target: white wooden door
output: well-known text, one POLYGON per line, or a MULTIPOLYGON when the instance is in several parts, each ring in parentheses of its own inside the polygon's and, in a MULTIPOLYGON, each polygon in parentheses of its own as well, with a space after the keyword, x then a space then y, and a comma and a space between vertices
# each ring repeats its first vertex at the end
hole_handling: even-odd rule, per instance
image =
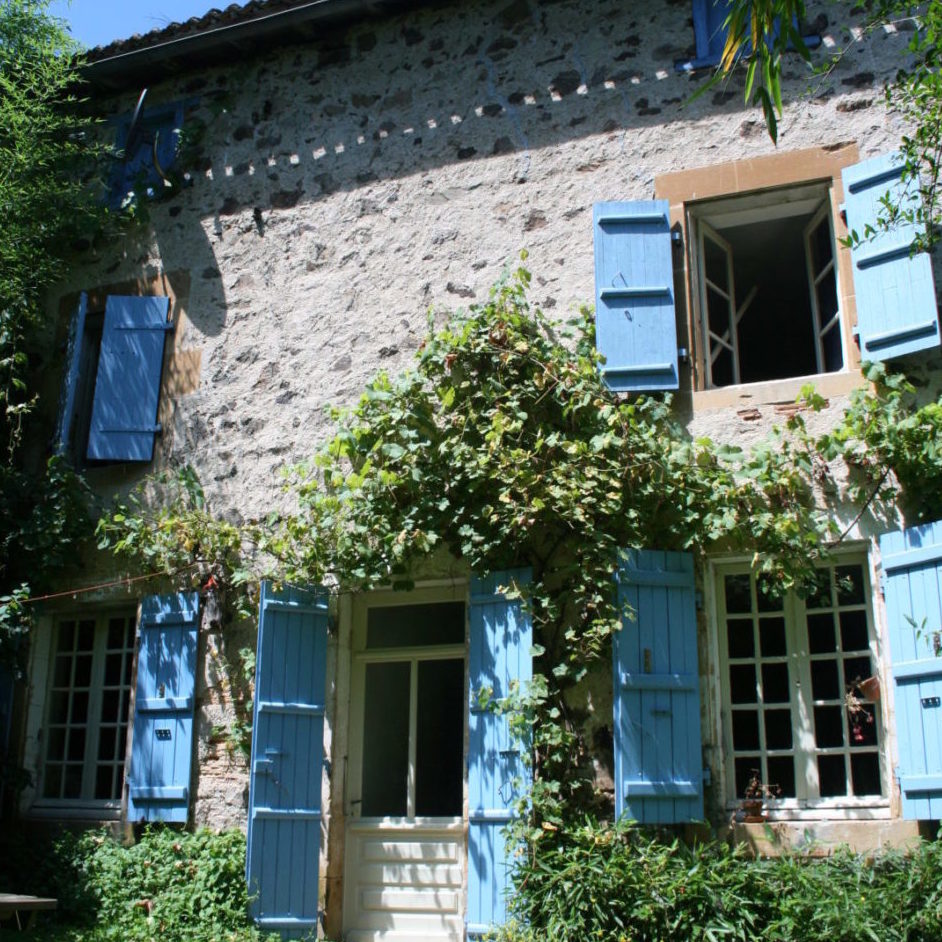
POLYGON ((374 593, 358 600, 354 607, 353 656, 350 721, 350 767, 347 782, 347 819, 344 854, 344 939, 348 942, 456 942, 464 938, 466 835, 465 747, 467 732, 466 610, 464 589, 444 592, 374 593))

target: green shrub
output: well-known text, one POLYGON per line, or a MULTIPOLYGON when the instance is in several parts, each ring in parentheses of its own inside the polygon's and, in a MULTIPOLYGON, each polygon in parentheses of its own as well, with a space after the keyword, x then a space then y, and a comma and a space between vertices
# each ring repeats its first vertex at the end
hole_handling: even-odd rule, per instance
POLYGON ((525 930, 513 925, 501 933, 502 942, 529 942, 538 938, 562 942, 694 942, 698 940, 760 940, 764 942, 940 942, 942 938, 942 841, 921 842, 908 853, 888 852, 869 858, 842 849, 824 858, 791 853, 775 858, 753 859, 746 850, 717 841, 688 845, 627 825, 603 826, 589 820, 582 826, 547 834, 516 867, 517 893, 511 904, 525 930))
POLYGON ((79 837, 67 836, 59 841, 50 861, 35 878, 43 893, 53 893, 61 900, 57 923, 36 930, 31 938, 45 942, 245 942, 258 942, 262 937, 248 917, 249 900, 245 880, 245 837, 237 831, 215 833, 205 830, 192 833, 157 827, 146 830, 135 844, 125 845, 102 832, 89 832, 79 837))

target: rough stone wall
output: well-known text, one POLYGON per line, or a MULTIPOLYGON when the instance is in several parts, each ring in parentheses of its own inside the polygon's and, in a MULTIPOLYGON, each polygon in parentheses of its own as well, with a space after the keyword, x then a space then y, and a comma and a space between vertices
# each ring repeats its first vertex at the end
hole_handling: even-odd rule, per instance
MULTIPOLYGON (((675 73, 673 62, 692 54, 693 32, 689 3, 660 0, 646 5, 614 0, 480 0, 365 22, 316 42, 186 76, 150 89, 150 104, 187 98, 187 129, 205 125, 190 188, 152 206, 146 231, 75 270, 62 293, 168 272, 190 272, 188 307, 173 341, 179 350, 200 353, 199 388, 175 397, 156 465, 193 464, 216 511, 237 518, 264 513, 281 500, 279 468, 311 453, 331 432, 326 407, 353 403, 376 370, 402 371, 424 335, 429 310, 438 318, 484 297, 505 264, 527 247, 537 305, 562 320, 593 298, 592 205, 600 200, 653 198, 655 175, 774 152, 760 116, 743 105, 740 78, 691 100, 703 78, 675 73)), ((787 111, 780 125, 780 150, 856 141, 864 158, 893 148, 901 129, 883 105, 882 86, 904 59, 906 24, 871 35, 827 20, 847 8, 812 3, 811 18, 825 40, 818 61, 839 47, 847 50, 826 78, 813 79, 797 57, 786 68, 787 111)), ((215 634, 208 633, 201 704, 197 820, 219 825, 244 820, 245 769, 215 732, 233 721, 225 684, 215 673, 215 634)), ((774 414, 747 426, 725 410, 695 418, 696 433, 741 440, 765 433, 774 414)), ((138 88, 112 103, 116 114, 131 109, 138 88)))

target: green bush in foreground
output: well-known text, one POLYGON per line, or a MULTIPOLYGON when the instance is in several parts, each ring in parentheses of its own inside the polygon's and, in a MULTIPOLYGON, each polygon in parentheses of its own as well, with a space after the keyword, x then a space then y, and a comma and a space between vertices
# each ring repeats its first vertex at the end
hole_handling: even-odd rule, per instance
POLYGON ((53 865, 41 876, 48 889, 61 900, 56 923, 48 920, 30 934, 30 939, 50 942, 252 942, 265 938, 252 924, 248 916, 249 900, 244 877, 246 838, 237 831, 215 833, 205 830, 189 833, 167 828, 146 829, 138 842, 127 846, 98 831, 62 839, 55 848, 53 865))
POLYGON ((501 942, 524 942, 551 939, 555 942, 693 942, 697 940, 744 940, 770 942, 942 942, 942 841, 923 841, 906 853, 886 851, 872 858, 841 850, 825 858, 794 853, 775 858, 753 859, 744 847, 734 848, 717 841, 692 845, 668 841, 629 825, 603 826, 588 820, 585 825, 548 834, 517 864, 517 891, 512 907, 524 930, 513 926, 500 933, 501 942))

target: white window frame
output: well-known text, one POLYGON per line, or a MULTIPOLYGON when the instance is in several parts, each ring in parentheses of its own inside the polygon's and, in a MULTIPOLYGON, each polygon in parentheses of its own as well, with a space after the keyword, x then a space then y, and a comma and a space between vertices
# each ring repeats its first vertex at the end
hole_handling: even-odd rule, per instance
MULTIPOLYGON (((766 798, 769 820, 887 819, 891 816, 890 733, 884 714, 886 698, 875 704, 881 795, 821 797, 808 792, 809 771, 818 753, 814 739, 813 702, 811 696, 810 664, 812 657, 797 641, 801 640, 806 605, 793 593, 788 593, 784 602, 787 659, 791 666, 790 683, 794 684, 797 676, 800 693, 789 700, 793 721, 796 791, 796 798, 766 798)), ((733 812, 740 807, 740 799, 736 798, 731 704, 729 686, 729 661, 724 617, 725 613, 724 576, 751 572, 751 558, 736 557, 709 561, 707 585, 712 656, 718 667, 714 692, 715 720, 714 735, 719 746, 717 767, 718 791, 728 811, 733 812)), ((885 692, 886 682, 875 618, 875 603, 872 572, 865 549, 838 554, 828 566, 860 565, 864 580, 864 600, 871 662, 885 692)), ((838 752, 850 752, 847 742, 838 752)), ((763 662, 756 651, 756 664, 763 662)))
MULTIPOLYGON (((43 675, 34 679, 42 688, 41 726, 37 732, 38 746, 36 758, 37 783, 30 812, 43 816, 70 817, 91 817, 104 820, 119 819, 123 808, 133 726, 133 708, 137 663, 138 618, 134 609, 126 606, 118 608, 64 611, 49 619, 46 650, 39 652, 43 667, 43 675), (51 720, 52 694, 55 681, 55 664, 59 625, 73 620, 77 627, 83 620, 95 623, 85 742, 81 798, 44 798, 51 720), (120 618, 134 625, 132 645, 121 650, 131 659, 130 676, 126 689, 129 704, 126 723, 124 764, 119 798, 94 799, 98 750, 101 727, 101 711, 106 665, 108 622, 115 618, 120 618)), ((119 711, 118 728, 122 725, 119 711)))
POLYGON ((832 180, 780 186, 753 193, 710 196, 709 200, 684 202, 687 232, 691 234, 688 267, 690 274, 690 295, 695 309, 693 317, 702 339, 703 388, 709 390, 772 382, 811 380, 819 376, 849 372, 851 361, 846 339, 845 314, 841 307, 842 289, 838 263, 838 248, 834 234, 832 180), (754 300, 755 287, 739 300, 733 274, 732 251, 722 234, 723 228, 800 215, 812 215, 803 235, 805 269, 815 341, 816 371, 808 374, 743 383, 737 328, 754 300), (727 289, 721 291, 727 301, 729 326, 721 337, 710 330, 707 296, 708 287, 718 289, 707 280, 704 269, 704 242, 707 237, 727 254, 727 289), (814 274, 809 235, 824 216, 828 218, 832 253, 830 264, 814 274), (834 272, 837 312, 823 328, 819 328, 817 286, 830 271, 834 272), (839 370, 824 372, 822 337, 835 328, 840 336, 842 364, 839 370), (732 382, 722 387, 713 383, 713 364, 724 348, 732 355, 732 382))
MULTIPOLYGON (((415 813, 416 779, 416 713, 418 662, 432 660, 461 659, 464 665, 463 690, 468 690, 468 601, 467 586, 450 585, 415 589, 409 592, 384 590, 354 596, 352 618, 352 659, 349 734, 349 771, 347 779, 346 814, 353 819, 363 821, 379 821, 392 826, 407 826, 426 823, 459 823, 463 820, 467 797, 467 779, 465 766, 462 788, 461 813, 454 816, 429 818, 417 817, 415 813), (410 662, 410 733, 407 796, 407 812, 405 816, 372 818, 361 816, 359 803, 362 787, 363 761, 363 732, 365 701, 365 676, 367 663, 410 662), (464 639, 462 643, 389 648, 366 648, 367 624, 369 609, 378 607, 433 604, 441 602, 459 602, 465 606, 464 639)), ((465 697, 462 725, 462 756, 467 754, 468 730, 468 713, 465 697)))

